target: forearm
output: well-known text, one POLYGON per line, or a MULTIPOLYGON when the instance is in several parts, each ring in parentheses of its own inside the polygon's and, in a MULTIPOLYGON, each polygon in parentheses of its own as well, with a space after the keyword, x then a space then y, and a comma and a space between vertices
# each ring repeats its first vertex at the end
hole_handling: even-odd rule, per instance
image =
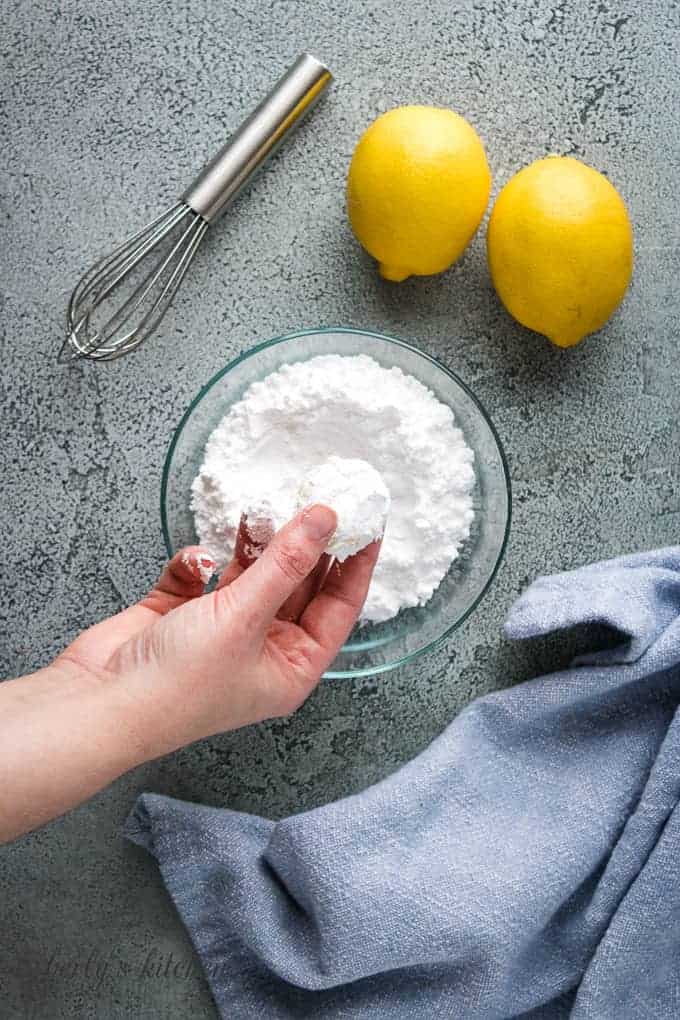
POLYGON ((153 747, 145 743, 135 722, 134 701, 119 680, 106 674, 95 675, 69 662, 58 661, 34 674, 0 683, 0 842, 5 842, 52 819, 87 799, 123 773, 155 755, 153 747))

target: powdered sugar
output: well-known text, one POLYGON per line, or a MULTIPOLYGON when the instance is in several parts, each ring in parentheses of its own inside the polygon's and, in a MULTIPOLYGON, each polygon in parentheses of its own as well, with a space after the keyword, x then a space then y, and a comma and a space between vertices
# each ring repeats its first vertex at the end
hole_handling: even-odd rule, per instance
MULTIPOLYGON (((381 553, 361 619, 372 621, 388 620, 404 607, 425 604, 439 584, 469 533, 472 520, 473 456, 449 409, 415 379, 397 368, 385 369, 368 356, 321 355, 304 362, 287 365, 251 387, 231 409, 209 438, 202 467, 193 484, 192 507, 200 541, 222 566, 231 558, 241 513, 251 508, 266 508, 276 528, 292 516, 304 497, 299 490, 312 482, 307 502, 320 502, 314 480, 324 479, 323 464, 333 457, 362 460, 379 473, 392 498, 381 553)), ((354 482, 359 491, 338 492, 336 501, 356 508, 367 497, 365 483, 354 482)))
POLYGON ((216 572, 216 566, 213 560, 206 556, 193 552, 184 552, 181 557, 182 563, 189 569, 191 573, 198 577, 204 585, 208 584, 216 572))

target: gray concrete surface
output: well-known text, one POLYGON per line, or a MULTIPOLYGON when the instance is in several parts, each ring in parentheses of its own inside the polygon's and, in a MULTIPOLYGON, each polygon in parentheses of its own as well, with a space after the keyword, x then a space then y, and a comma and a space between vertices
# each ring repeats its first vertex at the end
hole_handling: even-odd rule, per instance
POLYGON ((414 666, 376 679, 326 684, 295 717, 204 742, 128 775, 78 811, 2 850, 0 873, 0 1015, 4 1018, 213 1017, 211 996, 151 859, 119 838, 120 824, 139 792, 147 789, 277 817, 359 790, 415 754, 474 696, 566 662, 575 642, 564 637, 517 648, 504 641, 500 627, 509 604, 533 576, 627 551, 676 542, 680 520, 677 437, 680 372, 677 353, 680 153, 679 92, 680 7, 677 2, 510 0, 332 3, 328 0, 221 3, 175 0, 41 3, 5 0, 2 17, 2 345, 1 674, 8 677, 40 666, 82 628, 139 597, 163 561, 158 506, 161 467, 172 430, 196 389, 231 357, 258 340, 305 326, 347 323, 410 337, 460 373, 490 409, 508 451, 515 491, 515 522, 506 562, 491 593, 460 633, 414 666), (485 140, 497 189, 519 166, 548 152, 572 152, 609 174, 628 201, 636 236, 636 276, 623 308, 600 335, 564 354, 510 322, 494 297, 485 266, 483 229, 458 267, 439 278, 386 286, 350 236, 343 204, 344 175, 358 134, 381 110, 413 101, 453 106, 471 119, 485 140), (276 159, 209 240, 163 330, 134 356, 113 366, 59 369, 55 362, 69 290, 85 265, 176 196, 207 156, 302 47, 329 61, 338 81, 326 104, 276 159))

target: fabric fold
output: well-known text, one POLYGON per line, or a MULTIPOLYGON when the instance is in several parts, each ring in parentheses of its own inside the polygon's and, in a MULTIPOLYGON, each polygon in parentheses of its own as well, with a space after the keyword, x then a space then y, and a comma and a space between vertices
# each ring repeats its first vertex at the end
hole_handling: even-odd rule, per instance
POLYGON ((467 707, 424 752, 387 779, 357 795, 275 823, 257 817, 146 794, 139 798, 124 833, 156 856, 167 887, 199 953, 222 1017, 427 1018, 454 1017, 505 1020, 510 1017, 655 1018, 680 1014, 680 895, 672 866, 680 851, 679 778, 680 731, 674 715, 680 695, 680 547, 618 559, 537 581, 513 606, 506 629, 511 638, 525 638, 578 624, 603 623, 622 636, 617 648, 582 659, 573 667, 482 698, 467 707))

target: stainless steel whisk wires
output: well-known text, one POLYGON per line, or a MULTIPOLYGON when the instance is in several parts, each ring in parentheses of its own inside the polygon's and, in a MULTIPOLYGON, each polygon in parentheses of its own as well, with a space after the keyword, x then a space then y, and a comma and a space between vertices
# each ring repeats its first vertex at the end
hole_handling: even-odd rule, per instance
POLYGON ((302 54, 269 94, 198 176, 179 201, 87 271, 73 290, 67 313, 67 335, 59 356, 60 360, 70 362, 83 357, 97 361, 110 361, 132 351, 157 328, 171 303, 209 227, 222 213, 255 172, 309 111, 331 80, 330 71, 310 54, 302 54), (125 293, 117 307, 114 301, 122 289, 125 293), (152 260, 149 268, 144 264, 148 257, 152 260))
POLYGON ((68 334, 60 355, 63 361, 86 356, 93 360, 112 360, 134 349, 158 326, 171 302, 210 224, 183 203, 178 203, 128 239, 110 255, 94 265, 81 279, 74 290, 68 306, 68 334), (164 259, 154 266, 116 311, 98 328, 91 330, 90 316, 135 269, 146 254, 155 249, 179 224, 188 219, 189 224, 164 259), (125 325, 137 312, 142 313, 133 328, 122 332, 125 325))

